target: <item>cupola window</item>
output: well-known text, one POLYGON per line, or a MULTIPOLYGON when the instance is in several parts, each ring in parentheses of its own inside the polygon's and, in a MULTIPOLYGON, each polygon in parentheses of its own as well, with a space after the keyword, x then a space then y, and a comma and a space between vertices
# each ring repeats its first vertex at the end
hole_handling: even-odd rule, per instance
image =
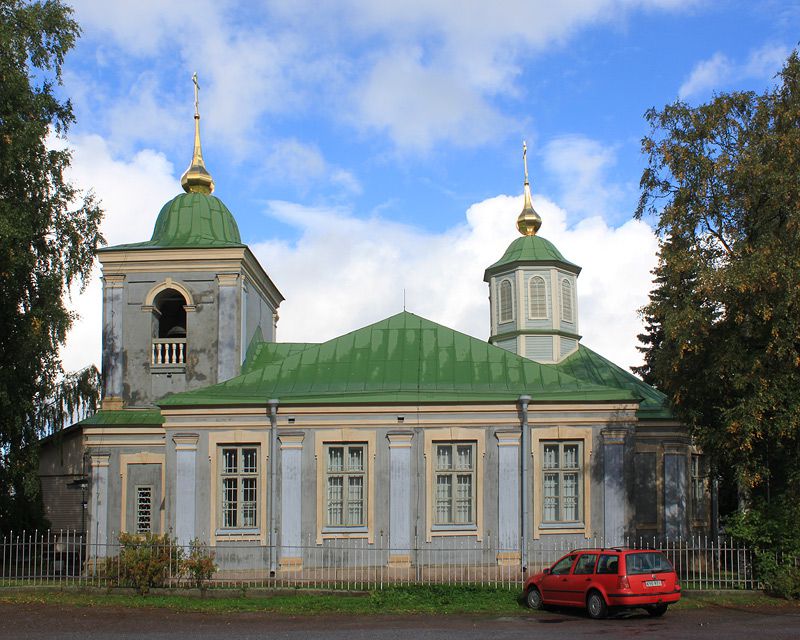
POLYGON ((187 317, 186 308, 187 302, 183 295, 175 289, 168 288, 158 293, 153 302, 154 321, 151 363, 154 366, 184 365, 186 360, 187 317))
POLYGON ((561 281, 561 310, 562 320, 566 322, 573 323, 574 321, 574 309, 573 290, 572 283, 566 278, 561 281))
POLYGON ((544 278, 540 276, 532 276, 529 281, 529 319, 543 319, 547 318, 546 290, 546 286, 544 278))
POLYGON ((499 323, 504 323, 513 321, 513 298, 512 285, 510 280, 507 279, 500 281, 498 295, 499 323))

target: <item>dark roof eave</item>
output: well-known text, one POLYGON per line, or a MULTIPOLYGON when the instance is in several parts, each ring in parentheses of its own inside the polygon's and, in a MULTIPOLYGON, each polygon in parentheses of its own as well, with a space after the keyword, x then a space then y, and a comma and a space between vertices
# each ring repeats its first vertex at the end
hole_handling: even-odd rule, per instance
POLYGON ((506 262, 498 262, 486 268, 484 275, 484 282, 488 282, 490 277, 496 273, 519 266, 552 266, 559 267, 578 276, 582 270, 582 267, 565 261, 553 260, 513 260, 506 262))

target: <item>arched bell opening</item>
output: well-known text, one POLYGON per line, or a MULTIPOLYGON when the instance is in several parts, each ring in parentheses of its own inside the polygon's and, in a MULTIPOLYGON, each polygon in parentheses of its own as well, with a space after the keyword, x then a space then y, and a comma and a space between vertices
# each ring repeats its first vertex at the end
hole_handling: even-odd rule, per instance
POLYGON ((186 361, 187 325, 186 299, 177 289, 167 288, 157 294, 153 300, 153 341, 151 365, 156 366, 184 365, 186 361))

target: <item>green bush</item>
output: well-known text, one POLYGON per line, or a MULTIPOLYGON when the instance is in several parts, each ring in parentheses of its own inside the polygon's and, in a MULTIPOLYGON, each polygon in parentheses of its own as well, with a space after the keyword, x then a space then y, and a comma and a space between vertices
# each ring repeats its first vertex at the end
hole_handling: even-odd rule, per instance
POLYGON ((183 571, 183 549, 177 545, 175 540, 166 535, 120 533, 119 540, 121 546, 118 560, 120 585, 136 588, 140 594, 144 595, 153 587, 164 587, 170 577, 179 578, 183 571))
POLYGON ((756 574, 764 586, 764 590, 770 595, 787 599, 800 598, 800 567, 796 566, 793 558, 780 562, 774 553, 765 551, 756 553, 755 564, 756 574))
POLYGON ((800 569, 797 565, 797 560, 800 556, 800 528, 796 527, 800 519, 800 501, 788 496, 780 496, 769 501, 756 498, 748 509, 739 511, 728 517, 725 523, 726 532, 752 549, 754 553, 754 575, 765 586, 765 591, 771 595, 786 598, 800 598, 800 569))
POLYGON ((188 575, 192 585, 199 589, 204 589, 207 581, 211 578, 218 568, 214 561, 215 556, 214 552, 209 550, 206 544, 195 538, 190 543, 190 549, 188 557, 184 559, 183 564, 184 572, 188 575))

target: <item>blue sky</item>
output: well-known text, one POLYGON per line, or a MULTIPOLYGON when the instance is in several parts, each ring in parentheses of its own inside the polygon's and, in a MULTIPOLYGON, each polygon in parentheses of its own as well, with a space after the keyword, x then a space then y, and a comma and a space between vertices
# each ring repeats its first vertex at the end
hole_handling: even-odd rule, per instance
MULTIPOLYGON (((190 75, 199 73, 204 154, 219 196, 236 216, 241 231, 285 296, 278 336, 284 340, 323 340, 400 310, 405 288, 410 310, 485 339, 488 334, 488 310, 482 272, 517 235, 512 225, 521 205, 521 140, 527 139, 535 205, 545 220, 540 234, 555 242, 565 256, 585 267, 578 286, 583 341, 626 367, 636 363, 637 310, 646 300, 657 242, 647 224, 631 222, 643 164, 639 141, 648 131, 643 112, 681 98, 695 105, 724 90, 765 90, 797 41, 800 30, 799 3, 774 1, 586 0, 573 2, 432 0, 381 1, 376 0, 227 2, 223 0, 111 2, 89 0, 73 3, 84 35, 67 61, 64 92, 72 98, 78 122, 70 131, 76 183, 96 191, 107 209, 105 232, 111 243, 147 239, 160 206, 180 191, 178 181, 191 155, 193 99, 190 75)), ((63 356, 72 369, 99 355, 99 285, 72 301, 82 317, 63 356)))

